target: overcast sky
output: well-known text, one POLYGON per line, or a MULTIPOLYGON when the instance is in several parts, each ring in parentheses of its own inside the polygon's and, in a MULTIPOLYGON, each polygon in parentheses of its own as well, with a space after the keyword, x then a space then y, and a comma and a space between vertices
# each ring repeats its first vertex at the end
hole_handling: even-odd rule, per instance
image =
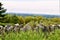
POLYGON ((4 5, 2 6, 7 9, 7 12, 14 12, 18 13, 16 12, 21 13, 29 13, 42 14, 40 13, 45 14, 49 14, 56 15, 60 15, 59 12, 59 0, 7 0, 9 1, 5 0, 0 0, 4 5))

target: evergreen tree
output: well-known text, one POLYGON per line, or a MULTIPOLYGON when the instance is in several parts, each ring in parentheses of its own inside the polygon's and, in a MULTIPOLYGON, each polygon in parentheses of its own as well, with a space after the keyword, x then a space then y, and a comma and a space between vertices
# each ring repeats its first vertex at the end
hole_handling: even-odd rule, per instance
POLYGON ((7 10, 2 7, 3 4, 0 2, 0 17, 1 17, 5 16, 1 13, 5 13, 6 11, 7 10))
POLYGON ((3 22, 4 20, 4 18, 5 14, 2 14, 6 12, 6 8, 5 10, 2 6, 3 5, 0 1, 0 22, 3 22))

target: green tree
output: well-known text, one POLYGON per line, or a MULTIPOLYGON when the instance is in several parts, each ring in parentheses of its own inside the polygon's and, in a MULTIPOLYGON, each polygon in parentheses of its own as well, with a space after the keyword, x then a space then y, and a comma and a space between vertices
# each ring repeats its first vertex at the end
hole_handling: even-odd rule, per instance
POLYGON ((3 22, 5 14, 2 14, 6 12, 6 8, 5 10, 2 6, 3 5, 0 1, 0 22, 3 22))
POLYGON ((25 21, 24 17, 20 16, 16 16, 18 17, 18 23, 20 24, 24 24, 25 22, 25 21))
POLYGON ((31 16, 26 16, 25 19, 25 23, 27 23, 33 20, 33 17, 31 16))
POLYGON ((6 11, 7 10, 2 7, 2 5, 4 4, 0 3, 0 16, 5 16, 1 13, 5 13, 6 11))
POLYGON ((18 19, 16 15, 12 15, 8 14, 4 17, 4 22, 7 23, 15 23, 13 24, 18 23, 18 19))

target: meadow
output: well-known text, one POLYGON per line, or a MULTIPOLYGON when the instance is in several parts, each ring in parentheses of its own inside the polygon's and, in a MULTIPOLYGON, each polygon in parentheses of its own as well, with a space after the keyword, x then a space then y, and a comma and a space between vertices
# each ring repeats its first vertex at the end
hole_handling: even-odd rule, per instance
POLYGON ((44 34, 40 29, 39 33, 35 31, 29 31, 25 32, 21 31, 18 33, 11 32, 7 34, 6 32, 5 34, 0 36, 0 40, 60 40, 60 29, 56 29, 54 32, 48 33, 46 34, 48 35, 44 34))

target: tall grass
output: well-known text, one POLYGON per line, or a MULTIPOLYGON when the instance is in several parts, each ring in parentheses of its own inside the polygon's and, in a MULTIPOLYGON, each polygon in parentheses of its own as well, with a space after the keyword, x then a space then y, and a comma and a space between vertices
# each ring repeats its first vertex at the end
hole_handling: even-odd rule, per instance
POLYGON ((59 30, 55 30, 55 32, 53 32, 49 33, 47 37, 46 36, 42 31, 39 31, 39 33, 35 31, 29 31, 25 32, 21 31, 18 33, 11 32, 7 34, 6 32, 4 35, 0 36, 0 40, 60 40, 60 30, 58 29, 59 30))

